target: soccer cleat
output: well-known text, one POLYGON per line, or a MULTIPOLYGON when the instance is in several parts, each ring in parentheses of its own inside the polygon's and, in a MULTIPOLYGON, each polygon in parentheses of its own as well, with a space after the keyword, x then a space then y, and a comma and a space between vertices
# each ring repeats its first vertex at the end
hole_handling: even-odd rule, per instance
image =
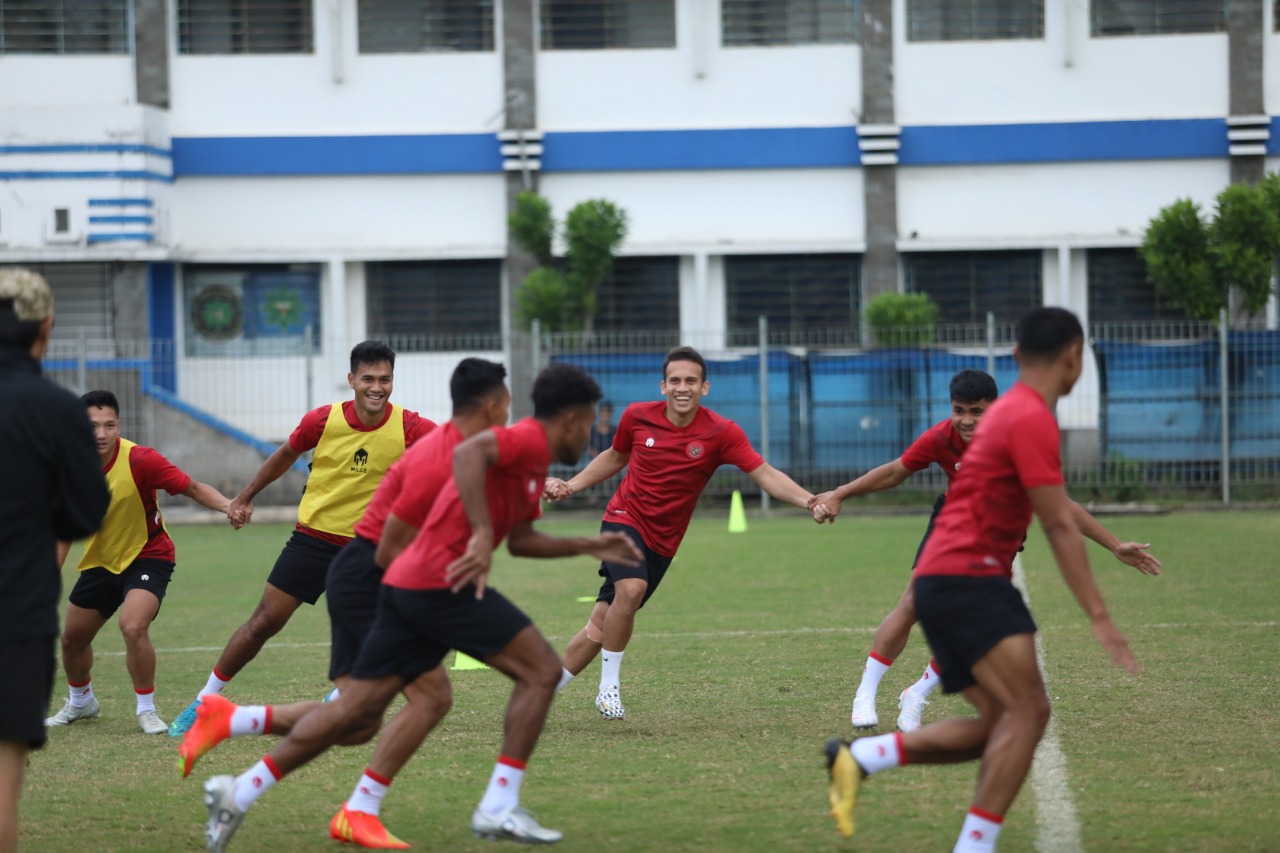
POLYGON ((541 844, 557 843, 563 839, 563 833, 542 827, 524 808, 517 806, 496 815, 491 815, 477 808, 473 814, 471 822, 473 833, 480 838, 513 840, 520 843, 541 844))
POLYGON ((879 723, 875 702, 876 698, 874 694, 856 695, 852 706, 851 723, 856 728, 870 728, 877 727, 879 723))
POLYGON ((188 777, 195 764, 201 757, 230 736, 230 727, 231 719, 236 707, 233 703, 217 694, 208 694, 200 703, 197 709, 195 722, 186 733, 178 750, 180 758, 179 764, 184 778, 188 777))
POLYGON ((897 720, 897 728, 903 732, 913 732, 921 726, 921 716, 923 708, 928 702, 909 688, 900 693, 899 703, 900 713, 897 720))
POLYGON ((866 774, 854 760, 850 751, 850 743, 840 738, 831 738, 826 745, 825 750, 830 781, 829 791, 830 813, 836 820, 838 831, 846 837, 851 837, 854 833, 853 813, 860 784, 866 774))
POLYGON ((149 710, 137 713, 137 719, 143 733, 150 735, 166 733, 168 727, 166 723, 160 718, 155 710, 149 710))
POLYGON ((379 816, 366 812, 351 810, 344 804, 334 816, 329 826, 330 837, 341 842, 349 842, 361 847, 373 849, 409 849, 410 845, 390 833, 381 822, 379 816))
POLYGON ((621 702, 619 691, 617 687, 612 687, 597 693, 596 705, 603 719, 625 719, 625 710, 621 702))
POLYGON ((201 699, 197 698, 169 725, 168 732, 168 736, 173 737, 182 737, 191 727, 195 721, 196 717, 196 709, 200 705, 201 699))
POLYGON ((91 697, 89 702, 83 706, 75 706, 71 704, 70 699, 66 700, 62 709, 54 715, 46 719, 45 723, 47 727, 65 726, 83 719, 93 719, 98 717, 100 713, 100 705, 96 698, 91 697))
POLYGON ((223 853, 231 839, 244 820, 245 813, 236 806, 234 797, 235 783, 234 777, 228 775, 212 777, 204 783, 204 799, 208 812, 205 835, 207 849, 213 853, 223 853))

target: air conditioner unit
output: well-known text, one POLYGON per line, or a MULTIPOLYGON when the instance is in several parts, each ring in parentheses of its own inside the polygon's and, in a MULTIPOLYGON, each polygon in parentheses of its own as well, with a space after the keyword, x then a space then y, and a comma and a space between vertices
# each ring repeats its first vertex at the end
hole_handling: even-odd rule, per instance
POLYGON ((73 209, 69 207, 54 207, 49 210, 46 222, 45 239, 47 243, 62 244, 80 243, 82 236, 82 230, 79 221, 75 218, 73 209))

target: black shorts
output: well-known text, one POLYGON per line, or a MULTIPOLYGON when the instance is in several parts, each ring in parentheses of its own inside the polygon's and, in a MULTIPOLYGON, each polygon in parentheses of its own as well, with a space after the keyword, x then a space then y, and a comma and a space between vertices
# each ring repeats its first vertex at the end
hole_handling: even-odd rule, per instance
POLYGON ((134 589, 142 589, 152 593, 162 603, 175 566, 172 562, 149 558, 142 558, 135 561, 120 574, 115 574, 104 568, 96 567, 81 571, 69 596, 69 602, 78 607, 95 610, 105 619, 109 619, 123 602, 128 592, 134 589))
POLYGON ((358 536, 342 549, 329 565, 327 577, 327 604, 331 626, 331 660, 329 674, 330 681, 351 672, 361 646, 375 619, 383 571, 375 561, 376 545, 365 537, 358 536))
POLYGON ((946 493, 942 493, 936 499, 923 536, 914 559, 912 566, 913 572, 918 563, 926 545, 934 529, 935 523, 943 508, 946 498, 946 493))
POLYGON ((612 602, 615 594, 615 581, 624 578, 638 578, 646 581, 648 585, 642 600, 641 607, 652 597, 674 558, 659 555, 647 546, 638 530, 627 525, 607 521, 601 523, 601 533, 612 532, 623 532, 632 540, 644 555, 644 561, 638 568, 605 562, 601 564, 598 574, 606 579, 599 591, 596 601, 612 602))
POLYGON ((267 582, 283 592, 313 606, 325 590, 327 572, 330 564, 341 549, 340 546, 301 532, 295 529, 276 561, 267 582))
POLYGON ((487 589, 482 599, 477 600, 471 586, 456 594, 449 590, 406 590, 382 585, 380 591, 378 613, 358 655, 351 674, 358 679, 371 679, 394 675, 410 682, 439 665, 451 648, 481 660, 503 650, 517 634, 532 623, 529 617, 493 588, 487 589))
POLYGON ((0 740, 23 743, 31 749, 40 749, 46 742, 45 719, 48 715, 54 680, 56 636, 36 639, 15 641, 0 647, 0 658, 6 661, 5 684, 5 701, 0 703, 0 740))
POLYGON ((914 589, 915 608, 919 623, 934 654, 945 692, 954 693, 976 684, 971 668, 1005 637, 1037 631, 1036 626, 1021 594, 1007 578, 927 575, 915 577, 914 589))

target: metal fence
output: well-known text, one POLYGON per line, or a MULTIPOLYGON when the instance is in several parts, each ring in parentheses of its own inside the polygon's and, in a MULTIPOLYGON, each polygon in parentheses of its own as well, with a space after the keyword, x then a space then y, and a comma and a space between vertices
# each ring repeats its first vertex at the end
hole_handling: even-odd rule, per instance
MULTIPOLYGON (((509 340, 444 339, 391 341, 398 351, 395 401, 437 420, 449 417, 448 376, 458 359, 469 354, 539 367, 558 361, 580 364, 600 382, 617 418, 630 402, 658 399, 663 355, 676 342, 697 347, 709 361, 710 390, 704 404, 739 423, 770 462, 812 490, 827 490, 899 455, 918 434, 949 415, 948 382, 960 368, 986 369, 1006 391, 1017 377, 1012 351, 1015 328, 989 320, 986 325, 937 326, 919 346, 871 346, 859 329, 808 329, 778 334, 761 321, 753 346, 742 346, 748 330, 683 333, 533 334, 509 340)), ((1069 485, 1077 497, 1108 502, 1170 497, 1224 500, 1280 497, 1280 331, 1228 329, 1224 323, 1092 324, 1084 376, 1058 408, 1069 485)), ((354 341, 325 339, 316 346, 244 357, 190 357, 166 340, 102 341, 82 339, 58 342, 46 357, 47 374, 75 391, 110 388, 122 399, 122 432, 141 443, 154 442, 151 418, 157 406, 175 409, 264 450, 284 440, 307 408, 346 397, 347 352, 354 341)), ((940 471, 921 472, 895 493, 894 500, 922 500, 946 485, 940 471)), ((737 470, 722 469, 706 490, 711 500, 754 486, 737 470)), ((612 484, 595 488, 592 499, 599 503, 612 484)))

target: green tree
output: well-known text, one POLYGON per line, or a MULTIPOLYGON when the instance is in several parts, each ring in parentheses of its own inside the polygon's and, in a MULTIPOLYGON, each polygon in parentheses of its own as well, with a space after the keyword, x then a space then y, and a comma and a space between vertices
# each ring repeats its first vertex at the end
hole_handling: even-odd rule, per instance
POLYGON ((1212 321, 1229 303, 1231 290, 1239 292, 1244 309, 1251 314, 1264 307, 1270 295, 1277 257, 1280 253, 1280 175, 1272 174, 1257 185, 1233 184, 1217 195, 1213 219, 1206 218, 1197 204, 1185 198, 1165 208, 1150 222, 1140 250, 1149 278, 1164 295, 1194 318, 1212 321))
POLYGON ((865 314, 876 343, 882 346, 916 346, 932 342, 936 335, 936 325, 940 316, 940 309, 928 294, 887 292, 876 296, 867 303, 865 314))

